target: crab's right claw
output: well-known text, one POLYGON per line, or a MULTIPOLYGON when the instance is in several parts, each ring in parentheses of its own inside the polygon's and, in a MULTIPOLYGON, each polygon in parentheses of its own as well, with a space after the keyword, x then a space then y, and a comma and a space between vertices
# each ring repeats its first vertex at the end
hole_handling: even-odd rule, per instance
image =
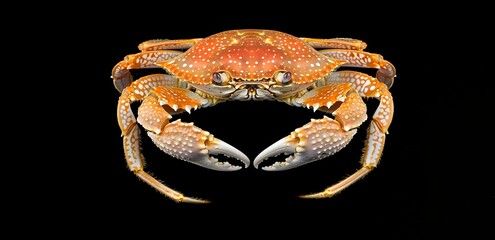
POLYGON ((314 120, 300 128, 297 129, 288 136, 278 141, 260 153, 255 159, 253 163, 255 168, 258 168, 261 163, 268 158, 277 156, 281 154, 290 155, 282 162, 277 162, 269 166, 262 167, 263 170, 273 171, 286 170, 321 159, 325 158, 336 153, 346 146, 356 133, 355 129, 348 131, 343 130, 339 122, 325 116, 324 118, 318 120, 314 120))
POLYGON ((148 132, 148 134, 155 144, 163 151, 172 156, 201 166, 207 168, 220 171, 232 171, 241 169, 242 167, 237 165, 233 165, 225 161, 220 161, 214 156, 222 155, 239 160, 246 168, 251 164, 248 157, 236 148, 216 138, 210 133, 199 128, 190 123, 185 123, 178 120, 165 126, 161 133, 148 132))

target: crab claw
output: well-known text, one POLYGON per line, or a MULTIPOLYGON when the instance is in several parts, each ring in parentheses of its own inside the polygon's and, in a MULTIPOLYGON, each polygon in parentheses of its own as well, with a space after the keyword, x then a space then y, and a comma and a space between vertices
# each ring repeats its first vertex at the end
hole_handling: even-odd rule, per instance
POLYGON ((181 159, 206 168, 221 171, 232 171, 241 169, 242 167, 218 160, 215 156, 220 154, 229 157, 234 158, 242 162, 245 167, 249 166, 250 162, 248 157, 236 148, 216 138, 210 133, 199 128, 190 123, 185 123, 178 120, 165 126, 163 130, 159 133, 155 133, 151 131, 148 134, 154 143, 164 152, 176 158, 181 159))
POLYGON ((232 165, 227 162, 219 162, 216 158, 210 155, 223 155, 229 157, 234 158, 242 162, 245 168, 249 167, 250 161, 248 157, 243 153, 234 147, 227 143, 223 141, 216 138, 214 138, 208 142, 207 146, 207 150, 209 154, 208 161, 204 162, 208 165, 210 165, 213 167, 205 166, 204 164, 200 164, 202 166, 217 170, 230 171, 237 170, 242 167, 232 165))
POLYGON ((266 159, 277 156, 281 154, 290 155, 282 162, 277 162, 269 166, 262 167, 263 170, 273 171, 286 170, 321 159, 325 158, 336 153, 346 146, 355 134, 357 129, 349 131, 343 130, 339 122, 325 116, 324 118, 318 120, 314 120, 300 128, 297 129, 288 136, 281 139, 260 153, 255 159, 253 163, 256 169, 266 159))

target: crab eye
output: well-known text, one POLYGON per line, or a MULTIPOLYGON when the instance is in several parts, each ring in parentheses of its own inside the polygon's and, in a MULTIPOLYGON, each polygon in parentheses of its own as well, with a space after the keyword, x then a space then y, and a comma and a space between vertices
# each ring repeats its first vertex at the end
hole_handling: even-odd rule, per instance
POLYGON ((228 74, 224 72, 216 72, 212 74, 213 83, 214 83, 218 85, 223 85, 228 82, 230 78, 228 74))
POLYGON ((276 81, 280 83, 286 85, 284 84, 289 84, 291 81, 292 76, 290 72, 280 71, 282 72, 278 72, 274 78, 276 81))

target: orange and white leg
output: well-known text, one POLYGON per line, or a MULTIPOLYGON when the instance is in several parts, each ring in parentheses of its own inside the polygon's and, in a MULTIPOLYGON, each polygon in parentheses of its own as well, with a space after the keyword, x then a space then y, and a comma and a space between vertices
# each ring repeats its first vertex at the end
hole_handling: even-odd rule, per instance
POLYGON ((138 109, 138 116, 137 120, 144 128, 148 130, 148 135, 159 148, 166 153, 176 158, 207 168, 220 171, 232 171, 241 169, 241 167, 225 162, 218 161, 213 155, 218 155, 220 154, 238 159, 247 168, 250 163, 248 157, 235 148, 224 142, 216 138, 211 134, 193 125, 193 123, 183 123, 180 119, 170 123, 168 122, 171 118, 170 111, 185 111, 189 112, 193 109, 210 106, 211 101, 203 98, 197 94, 189 90, 170 86, 158 86, 146 97, 141 105, 138 109))
POLYGON ((179 120, 169 123, 172 114, 184 111, 189 112, 193 109, 208 106, 209 101, 186 89, 180 88, 179 83, 176 79, 168 75, 157 74, 140 78, 124 89, 119 100, 118 109, 118 121, 122 131, 126 160, 130 169, 141 179, 163 194, 178 202, 199 203, 207 203, 208 201, 185 196, 181 193, 167 186, 144 171, 144 158, 140 149, 140 130, 136 123, 137 121, 145 128, 155 144, 165 152, 172 156, 212 169, 224 171, 230 171, 240 169, 240 167, 231 165, 225 162, 219 162, 213 155, 221 154, 239 159, 245 166, 249 166, 249 159, 240 151, 218 139, 214 138, 211 134, 196 127, 191 123, 184 123, 179 120), (131 102, 144 100, 138 109, 138 118, 136 119, 130 107, 131 102))
POLYGON ((377 166, 382 153, 385 141, 385 135, 392 119, 393 111, 393 102, 392 97, 386 85, 375 78, 359 72, 347 71, 337 73, 326 81, 328 85, 312 90, 294 102, 312 109, 332 113, 336 120, 325 117, 319 120, 314 120, 274 144, 261 153, 254 161, 255 167, 266 158, 280 154, 292 154, 284 162, 275 164, 266 168, 266 170, 284 170, 330 156, 344 147, 349 142, 359 126, 366 120, 366 107, 361 97, 372 97, 380 99, 380 104, 375 113, 368 129, 368 137, 365 144, 365 149, 361 161, 362 167, 353 174, 340 182, 318 193, 300 196, 304 198, 321 198, 330 197, 343 190, 364 176, 377 166), (342 101, 341 105, 335 104, 342 101))
POLYGON ((129 69, 159 68, 155 63, 169 59, 184 53, 175 49, 188 49, 200 39, 185 39, 183 40, 153 40, 142 42, 137 48, 142 52, 135 54, 127 55, 124 60, 116 64, 113 69, 111 77, 113 80, 115 88, 120 92, 126 87, 130 85, 133 79, 129 69))
POLYGON ((187 49, 191 47, 198 42, 202 38, 197 38, 193 39, 178 39, 174 40, 164 39, 158 39, 146 41, 139 44, 138 49, 144 52, 145 51, 170 50, 168 49, 187 49))
POLYGON ((182 52, 174 50, 164 50, 162 51, 155 51, 143 52, 135 54, 128 55, 121 61, 115 65, 112 71, 111 77, 113 81, 115 87, 120 93, 126 87, 132 84, 133 78, 129 70, 132 69, 159 68, 161 67, 155 64, 155 63, 169 59, 182 54, 182 52))
POLYGON ((378 165, 381 156, 384 148, 385 140, 393 116, 394 108, 392 96, 385 84, 375 78, 363 73, 352 71, 341 71, 333 74, 326 82, 328 84, 339 84, 350 83, 360 96, 365 97, 370 97, 378 99, 380 103, 374 114, 369 126, 365 146, 364 153, 361 159, 361 163, 362 167, 353 174, 349 176, 340 182, 318 193, 300 196, 304 198, 321 198, 330 197, 341 191, 363 177, 378 165))
POLYGON ((136 119, 131 109, 131 105, 133 102, 143 100, 146 95, 156 86, 167 85, 171 85, 173 86, 178 84, 176 79, 164 74, 157 74, 143 77, 137 80, 127 87, 123 89, 122 93, 119 99, 117 111, 118 122, 122 132, 125 156, 128 167, 133 172, 141 179, 162 193, 177 201, 200 203, 206 202, 207 201, 186 197, 180 193, 166 186, 144 171, 145 163, 144 157, 141 152, 140 145, 140 130, 136 123, 136 119))
POLYGON ((324 50, 320 50, 321 53, 330 57, 346 61, 346 62, 343 66, 357 67, 372 68, 378 69, 376 76, 377 79, 386 84, 389 89, 393 85, 394 79, 396 76, 396 70, 394 66, 389 62, 385 60, 381 55, 358 50, 336 49, 326 49, 324 50))
POLYGON ((356 128, 367 119, 366 110, 366 106, 362 99, 354 90, 350 83, 343 83, 339 84, 325 86, 312 90, 301 97, 294 100, 292 104, 323 111, 330 112, 335 116, 335 120, 325 116, 322 119, 314 120, 300 128, 297 129, 288 136, 278 141, 266 149, 257 156, 253 163, 256 168, 267 158, 276 156, 282 154, 289 155, 284 161, 276 163, 270 166, 261 167, 264 170, 275 171, 291 169, 332 155, 344 148, 356 133, 356 128))
POLYGON ((386 133, 392 121, 394 109, 393 99, 388 86, 376 78, 364 73, 353 71, 338 71, 332 74, 325 80, 325 84, 330 85, 346 83, 350 83, 351 85, 361 97, 370 98, 374 98, 380 101, 379 105, 373 116, 372 122, 373 120, 381 130, 381 132, 386 133))
POLYGON ((367 44, 361 40, 348 38, 335 38, 327 39, 307 38, 300 38, 305 41, 310 45, 315 48, 322 48, 343 49, 360 50, 364 50, 367 46, 367 44))

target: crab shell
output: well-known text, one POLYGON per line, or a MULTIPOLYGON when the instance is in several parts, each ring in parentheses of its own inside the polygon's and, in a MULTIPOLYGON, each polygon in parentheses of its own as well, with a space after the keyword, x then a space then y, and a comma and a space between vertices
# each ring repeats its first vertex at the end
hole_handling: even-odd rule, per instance
POLYGON ((304 41, 289 34, 275 31, 250 29, 246 30, 225 31, 200 40, 192 47, 182 54, 172 59, 157 64, 179 78, 188 82, 199 85, 212 83, 212 74, 221 71, 228 72, 233 79, 241 79, 245 81, 258 81, 271 78, 279 71, 289 71, 292 75, 292 82, 298 84, 313 82, 327 75, 345 62, 331 58, 320 53, 304 41))

